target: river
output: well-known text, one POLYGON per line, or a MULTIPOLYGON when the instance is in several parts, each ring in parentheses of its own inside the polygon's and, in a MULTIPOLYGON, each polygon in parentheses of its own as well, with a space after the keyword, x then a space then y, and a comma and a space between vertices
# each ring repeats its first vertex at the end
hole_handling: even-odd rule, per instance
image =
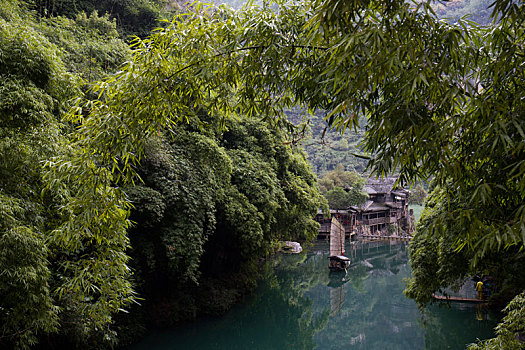
POLYGON ((175 329, 152 332, 131 350, 183 349, 194 350, 223 349, 375 349, 465 349, 466 345, 479 339, 485 339, 493 336, 493 331, 498 318, 480 306, 456 303, 446 307, 433 305, 420 312, 414 302, 403 295, 404 279, 410 277, 406 242, 355 242, 347 247, 347 255, 353 261, 347 273, 331 274, 328 269, 328 244, 315 244, 306 254, 292 255, 279 255, 268 262, 264 275, 255 293, 222 317, 205 319, 175 329))

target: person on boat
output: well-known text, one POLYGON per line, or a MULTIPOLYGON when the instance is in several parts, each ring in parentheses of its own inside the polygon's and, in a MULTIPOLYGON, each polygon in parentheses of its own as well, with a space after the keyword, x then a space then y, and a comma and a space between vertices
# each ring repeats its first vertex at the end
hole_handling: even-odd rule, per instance
POLYGON ((477 292, 477 298, 480 300, 482 300, 483 296, 483 282, 480 280, 479 280, 476 285, 475 289, 477 292))

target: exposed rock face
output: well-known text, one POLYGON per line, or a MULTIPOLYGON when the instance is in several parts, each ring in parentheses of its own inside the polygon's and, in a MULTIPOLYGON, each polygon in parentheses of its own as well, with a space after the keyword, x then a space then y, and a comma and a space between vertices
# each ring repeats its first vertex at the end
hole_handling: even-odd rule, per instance
POLYGON ((297 254, 301 252, 302 252, 302 248, 300 244, 301 243, 289 241, 285 241, 281 243, 283 244, 282 248, 282 251, 285 253, 297 254))

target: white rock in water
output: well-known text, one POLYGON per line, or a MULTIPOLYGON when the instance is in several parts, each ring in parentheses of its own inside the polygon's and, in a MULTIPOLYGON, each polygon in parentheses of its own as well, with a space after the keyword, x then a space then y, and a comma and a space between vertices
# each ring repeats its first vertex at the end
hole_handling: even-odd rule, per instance
POLYGON ((282 250, 286 253, 291 253, 296 254, 302 252, 302 248, 300 244, 301 243, 289 241, 284 241, 283 244, 282 250))

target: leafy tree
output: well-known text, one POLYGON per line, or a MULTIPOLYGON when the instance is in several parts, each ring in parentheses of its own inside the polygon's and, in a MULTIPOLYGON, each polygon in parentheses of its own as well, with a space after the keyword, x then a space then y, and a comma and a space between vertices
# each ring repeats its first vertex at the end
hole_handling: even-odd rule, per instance
MULTIPOLYGON (((254 120, 245 119, 226 121, 226 129, 216 135, 211 128, 202 131, 190 124, 173 127, 173 133, 159 139, 155 138, 148 143, 139 173, 144 183, 138 186, 131 186, 126 191, 134 206, 130 216, 135 225, 130 232, 132 264, 139 289, 146 300, 146 309, 154 310, 164 309, 163 313, 152 312, 156 323, 169 324, 179 320, 193 317, 192 309, 202 314, 224 311, 251 286, 258 275, 255 265, 259 258, 271 251, 275 240, 290 239, 312 239, 316 235, 317 225, 312 219, 323 202, 313 175, 302 152, 286 145, 284 134, 254 120), (232 280, 240 285, 232 287, 223 284, 232 284, 232 280)), ((207 116, 200 116, 202 122, 207 116)))
POLYGON ((412 190, 408 200, 409 204, 412 204, 423 205, 424 201, 427 196, 427 192, 425 190, 421 185, 422 184, 417 184, 413 190, 412 190))
POLYGON ((152 29, 156 27, 163 14, 161 7, 164 3, 160 1, 142 0, 117 1, 109 0, 95 1, 91 0, 31 0, 29 2, 40 17, 46 18, 50 17, 63 16, 72 19, 76 18, 80 12, 90 13, 97 12, 116 20, 124 36, 131 35, 145 36, 149 34, 152 29))
POLYGON ((364 185, 365 181, 359 174, 354 171, 345 171, 343 164, 338 164, 334 170, 326 173, 319 181, 321 191, 324 193, 333 189, 336 187, 345 188, 350 188, 355 187, 359 189, 364 185))
POLYGON ((95 306, 96 326, 108 322, 107 313, 115 310, 131 298, 132 292, 126 283, 126 257, 122 254, 126 245, 126 200, 116 186, 128 183, 136 176, 131 165, 139 161, 144 151, 144 140, 174 122, 191 119, 197 112, 196 106, 202 106, 212 117, 223 118, 238 114, 257 115, 277 125, 291 126, 280 117, 284 111, 298 104, 305 109, 330 111, 325 119, 340 131, 358 126, 360 115, 367 115, 367 130, 362 149, 370 155, 369 168, 379 176, 398 171, 402 183, 424 180, 431 174, 456 204, 438 211, 428 231, 438 235, 459 224, 453 247, 469 252, 468 262, 474 267, 485 256, 523 247, 525 211, 525 177, 523 140, 523 84, 519 77, 523 61, 523 6, 508 0, 497 0, 493 9, 503 20, 493 28, 468 27, 464 22, 448 24, 437 19, 428 3, 410 4, 397 0, 384 2, 366 1, 317 0, 310 9, 294 3, 283 4, 277 12, 266 6, 235 12, 225 8, 203 14, 198 11, 178 17, 165 29, 138 43, 134 58, 121 73, 95 87, 102 98, 77 107, 70 112, 69 120, 80 123, 73 154, 50 163, 49 181, 53 184, 67 183, 71 190, 63 208, 70 215, 55 235, 61 244, 73 250, 87 242, 90 250, 97 252, 97 267, 104 266, 101 270, 92 269, 93 277, 81 285, 78 276, 90 260, 87 256, 66 268, 72 276, 66 290, 73 292, 78 300, 84 300, 93 288, 103 287, 111 308, 95 306), (116 276, 111 285, 95 276, 116 276), (82 227, 86 236, 77 238, 71 232, 82 227), (83 189, 74 189, 72 182, 84 185, 83 189))
MULTIPOLYGON (((24 2, 9 0, 0 2, 0 209, 2 216, 0 227, 0 240, 2 247, 0 267, 3 272, 0 294, 0 315, 2 327, 0 341, 0 347, 25 348, 35 344, 39 338, 60 331, 64 334, 78 331, 76 336, 86 342, 89 336, 96 332, 94 328, 87 331, 83 328, 81 311, 69 295, 56 292, 68 278, 59 267, 73 261, 87 251, 66 251, 54 241, 49 233, 63 219, 57 209, 63 190, 46 191, 41 164, 64 149, 67 154, 65 131, 71 130, 60 123, 61 115, 69 107, 67 101, 81 93, 78 84, 86 70, 76 64, 69 54, 76 50, 82 53, 85 46, 98 44, 100 48, 107 37, 101 34, 88 39, 89 35, 93 34, 85 23, 63 22, 59 19, 36 22, 24 2), (66 23, 73 35, 56 29, 55 24, 66 23)), ((94 66, 115 68, 122 56, 117 53, 115 61, 108 65, 95 56, 91 61, 94 66)), ((90 23, 111 25, 106 19, 95 16, 81 18, 90 23)), ((106 53, 124 48, 123 44, 117 47, 109 46, 106 53)), ((84 75, 84 80, 95 77, 84 75)), ((102 77, 101 71, 97 70, 97 76, 102 77)))
POLYGON ((325 196, 331 209, 345 209, 352 205, 359 205, 365 202, 368 197, 366 193, 362 192, 361 188, 352 187, 344 189, 339 187, 336 187, 331 190, 325 193, 325 196))
POLYGON ((364 203, 368 197, 366 193, 363 192, 362 188, 366 180, 354 171, 344 171, 344 167, 342 164, 338 164, 335 170, 327 173, 319 180, 319 185, 321 190, 328 202, 331 209, 343 209, 347 208, 351 205, 358 205, 364 203))
POLYGON ((122 40, 117 31, 116 20, 110 20, 109 15, 100 16, 94 11, 88 16, 83 12, 78 13, 74 19, 69 19, 65 17, 51 17, 40 21, 37 26, 37 30, 61 49, 61 58, 68 71, 84 79, 86 83, 102 79, 110 72, 116 71, 130 56, 130 50, 127 44, 122 40))
POLYGON ((335 187, 335 188, 329 191, 325 194, 326 199, 327 198, 330 208, 335 209, 344 209, 354 203, 352 203, 348 200, 346 191, 339 187, 335 187))

